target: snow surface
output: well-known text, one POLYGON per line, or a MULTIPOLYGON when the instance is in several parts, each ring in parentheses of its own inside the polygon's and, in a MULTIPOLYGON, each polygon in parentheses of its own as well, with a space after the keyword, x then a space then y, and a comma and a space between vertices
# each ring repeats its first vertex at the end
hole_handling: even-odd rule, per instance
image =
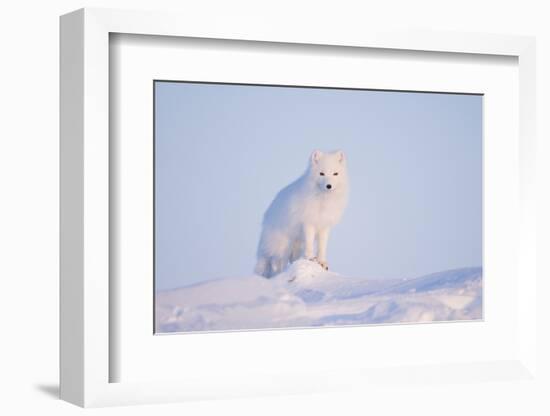
POLYGON ((304 327, 463 320, 482 319, 482 269, 478 267, 450 270, 412 279, 394 280, 376 280, 345 277, 333 272, 324 271, 317 263, 301 259, 288 267, 286 271, 270 279, 256 276, 215 280, 173 290, 161 291, 156 294, 156 333, 176 332, 279 328, 284 327, 304 327))

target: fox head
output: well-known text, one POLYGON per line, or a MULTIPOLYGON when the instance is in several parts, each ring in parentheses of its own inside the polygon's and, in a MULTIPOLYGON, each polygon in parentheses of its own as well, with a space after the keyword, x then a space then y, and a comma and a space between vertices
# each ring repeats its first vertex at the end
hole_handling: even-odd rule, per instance
POLYGON ((324 153, 319 150, 316 150, 311 153, 310 160, 309 171, 310 179, 313 180, 317 188, 324 192, 333 192, 345 188, 347 185, 347 175, 346 158, 344 152, 340 150, 338 151, 328 153, 324 153))

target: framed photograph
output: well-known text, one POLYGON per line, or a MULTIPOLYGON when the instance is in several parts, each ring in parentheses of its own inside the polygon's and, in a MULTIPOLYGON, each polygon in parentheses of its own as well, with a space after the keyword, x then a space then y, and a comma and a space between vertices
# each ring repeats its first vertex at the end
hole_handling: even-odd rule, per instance
POLYGON ((418 322, 482 320, 482 94, 444 93, 264 85, 229 84, 156 80, 154 84, 154 153, 155 333, 310 327, 418 322))
POLYGON ((244 19, 237 33, 232 22, 205 26, 188 17, 156 13, 85 9, 61 17, 61 398, 86 407, 270 394, 320 392, 387 383, 422 383, 431 380, 532 380, 535 372, 535 223, 533 199, 534 159, 534 39, 526 37, 467 34, 383 33, 366 31, 352 36, 329 31, 284 30, 244 19))

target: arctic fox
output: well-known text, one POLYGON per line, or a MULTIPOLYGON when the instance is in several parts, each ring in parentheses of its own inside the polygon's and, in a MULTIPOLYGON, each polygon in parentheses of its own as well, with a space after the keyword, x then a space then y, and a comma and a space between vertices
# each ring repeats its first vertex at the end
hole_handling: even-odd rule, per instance
POLYGON ((341 151, 326 153, 316 150, 311 153, 308 167, 303 175, 279 192, 264 214, 262 231, 258 247, 255 273, 268 278, 277 275, 289 264, 300 258, 305 258, 317 262, 328 271, 327 254, 328 235, 332 227, 339 222, 347 203, 348 189, 348 181, 345 154, 341 151))

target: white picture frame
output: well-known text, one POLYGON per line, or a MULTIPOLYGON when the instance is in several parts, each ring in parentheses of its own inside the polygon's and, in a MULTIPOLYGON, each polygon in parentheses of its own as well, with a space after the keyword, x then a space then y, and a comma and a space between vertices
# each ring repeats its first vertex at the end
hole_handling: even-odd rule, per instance
MULTIPOLYGON (((432 380, 436 377, 447 380, 464 380, 472 382, 488 379, 524 380, 536 376, 536 302, 535 234, 536 224, 534 196, 535 154, 535 40, 528 37, 455 33, 387 32, 335 33, 329 29, 319 32, 282 28, 263 22, 245 19, 241 22, 213 21, 207 26, 185 15, 100 9, 83 9, 61 17, 61 373, 61 398, 81 406, 100 406, 189 400, 199 398, 233 397, 269 394, 334 391, 351 381, 358 387, 380 383, 432 380), (376 48, 449 53, 501 55, 517 57, 519 69, 519 189, 518 251, 517 274, 521 275, 517 295, 517 354, 497 361, 424 365, 420 362, 413 368, 370 368, 368 372, 346 368, 334 369, 322 381, 314 371, 297 375, 283 368, 277 376, 270 374, 250 380, 228 373, 217 374, 215 378, 196 375, 179 381, 113 382, 110 367, 117 358, 110 346, 112 337, 111 313, 116 307, 110 294, 113 290, 109 278, 113 262, 109 250, 111 234, 110 202, 113 190, 110 184, 111 163, 109 144, 109 36, 113 33, 323 45, 339 47, 376 48)), ((326 332, 326 337, 338 336, 333 332, 326 332)))

